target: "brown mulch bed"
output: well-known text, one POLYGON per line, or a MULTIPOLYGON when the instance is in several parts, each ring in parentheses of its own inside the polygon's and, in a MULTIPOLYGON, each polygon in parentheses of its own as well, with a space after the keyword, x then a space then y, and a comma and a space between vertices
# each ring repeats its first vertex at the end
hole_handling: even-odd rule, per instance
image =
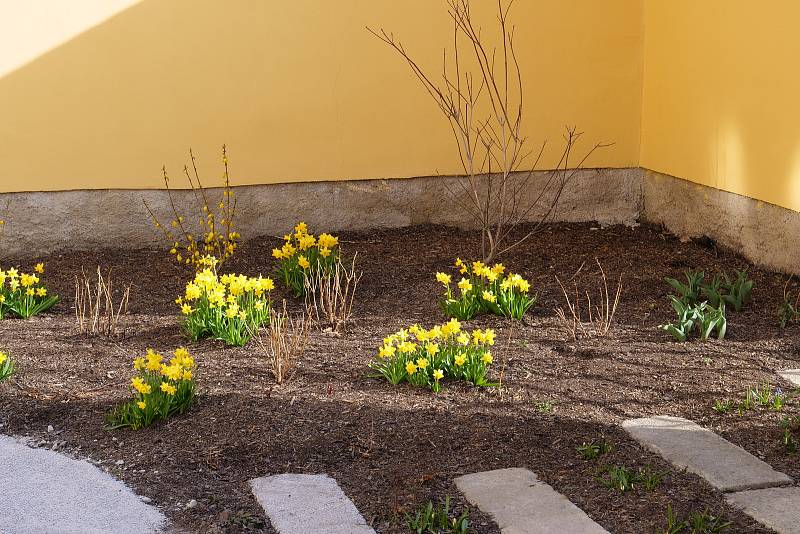
MULTIPOLYGON (((432 273, 449 269, 454 257, 473 258, 480 247, 478 233, 431 226, 341 235, 347 253, 358 252, 362 277, 352 326, 341 336, 316 331, 293 379, 275 387, 266 360, 253 345, 234 349, 212 341, 187 344, 198 361, 199 398, 188 414, 139 432, 104 430, 104 415, 129 395, 130 360, 151 347, 165 352, 185 343, 174 302, 187 276, 164 252, 109 250, 4 261, 28 267, 33 259, 47 261, 46 283, 64 299, 52 312, 26 321, 0 321, 0 348, 12 353, 19 372, 0 387, 0 432, 25 436, 80 458, 89 457, 163 509, 177 531, 204 532, 274 531, 249 491, 248 479, 282 472, 327 473, 334 477, 378 532, 404 532, 402 515, 429 500, 451 496, 459 509, 466 505, 451 480, 462 474, 505 467, 528 467, 612 533, 648 533, 664 526, 669 503, 678 513, 708 509, 736 522, 730 532, 770 532, 727 505, 723 496, 697 476, 679 471, 636 444, 618 425, 624 418, 660 414, 684 416, 713 429, 793 477, 800 477, 800 461, 782 447, 781 417, 800 414, 795 402, 779 413, 761 409, 743 415, 715 413, 714 399, 742 398, 747 387, 763 383, 790 389, 775 371, 800 366, 798 327, 780 330, 775 314, 787 277, 760 269, 707 240, 684 243, 653 226, 596 228, 585 224, 554 224, 501 259, 508 268, 529 278, 541 299, 522 324, 485 316, 465 324, 469 328, 493 326, 498 332, 495 377, 504 363, 503 387, 484 390, 448 383, 439 395, 370 378, 366 366, 384 336, 416 321, 428 326, 444 321, 435 301, 440 288, 432 273), (677 343, 655 326, 672 318, 663 276, 679 276, 689 267, 712 273, 746 267, 755 281, 754 300, 742 313, 729 312, 728 337, 723 341, 677 343), (72 311, 75 273, 98 266, 113 269, 115 283, 132 282, 130 314, 121 340, 79 337, 72 311), (597 257, 612 280, 622 273, 624 288, 617 325, 609 337, 574 341, 560 328, 553 309, 564 304, 555 277, 587 287, 596 287, 597 257), (668 471, 657 489, 620 494, 605 487, 597 478, 606 463, 668 471), (575 446, 603 435, 615 449, 597 462, 581 460, 575 446), (191 499, 199 501, 195 509, 184 508, 191 499)), ((228 268, 251 275, 274 270, 270 249, 280 241, 266 237, 245 243, 228 268)), ((499 532, 490 519, 474 510, 470 517, 477 533, 499 532)), ((289 306, 299 310, 301 303, 290 298, 289 306)))

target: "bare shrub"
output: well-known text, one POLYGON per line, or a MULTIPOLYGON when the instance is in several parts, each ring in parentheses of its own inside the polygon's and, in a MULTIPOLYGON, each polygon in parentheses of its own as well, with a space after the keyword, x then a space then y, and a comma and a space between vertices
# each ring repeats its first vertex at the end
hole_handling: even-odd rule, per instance
POLYGON ((441 82, 435 82, 408 53, 401 42, 383 29, 366 29, 397 52, 406 62, 448 121, 457 144, 464 177, 456 181, 457 187, 449 191, 452 198, 477 224, 482 234, 482 251, 484 262, 488 262, 533 236, 554 214, 562 193, 584 163, 595 150, 606 145, 598 143, 574 164, 572 158, 575 145, 582 134, 573 127, 566 127, 565 146, 559 160, 542 187, 537 189, 531 178, 545 148, 545 143, 535 150, 529 149, 527 137, 523 133, 523 82, 514 44, 514 26, 509 23, 508 17, 513 0, 504 4, 498 0, 498 20, 502 43, 494 47, 485 43, 479 26, 474 23, 469 0, 448 0, 448 11, 454 25, 453 50, 449 55, 445 49, 441 82), (519 223, 534 221, 533 227, 520 237, 512 233, 519 223), (460 50, 462 40, 466 45, 468 60, 464 62, 460 50))
POLYGON ((310 316, 306 314, 291 315, 287 312, 285 299, 281 310, 270 309, 270 323, 266 330, 266 335, 259 331, 255 333, 255 338, 262 351, 267 357, 271 365, 271 371, 277 384, 281 384, 290 378, 296 366, 297 362, 302 356, 307 345, 311 320, 310 316))
POLYGON ((104 277, 98 265, 96 283, 93 282, 83 269, 81 277, 75 276, 75 309, 77 325, 80 333, 84 335, 113 337, 121 334, 119 323, 122 316, 127 315, 130 290, 130 285, 124 288, 117 303, 115 303, 114 287, 110 269, 104 277))
MULTIPOLYGON (((619 303, 622 290, 622 275, 620 274, 614 295, 610 293, 607 277, 598 259, 596 260, 600 273, 598 284, 596 303, 592 304, 592 299, 588 290, 580 291, 577 282, 573 282, 574 298, 571 298, 562 282, 556 276, 556 280, 561 288, 566 302, 566 309, 560 308, 555 310, 561 327, 569 337, 576 341, 579 337, 605 337, 610 333, 614 324, 614 319, 619 303)), ((582 268, 583 264, 573 277, 573 281, 582 268)))
POLYGON ((356 290, 363 273, 356 270, 356 253, 349 266, 342 263, 341 257, 337 258, 336 262, 328 268, 318 268, 305 278, 306 294, 305 301, 306 307, 320 327, 337 332, 343 331, 351 317, 356 290))

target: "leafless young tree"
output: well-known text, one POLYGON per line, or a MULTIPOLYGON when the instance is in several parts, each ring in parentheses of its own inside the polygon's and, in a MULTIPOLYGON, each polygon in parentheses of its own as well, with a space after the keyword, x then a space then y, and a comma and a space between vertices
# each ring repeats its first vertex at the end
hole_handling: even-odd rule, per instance
POLYGON ((597 143, 575 163, 574 148, 582 133, 571 127, 566 127, 565 145, 558 162, 538 190, 530 191, 534 185, 532 177, 545 149, 545 143, 533 151, 528 146, 528 139, 523 133, 523 85, 520 67, 514 45, 514 26, 509 23, 509 14, 513 1, 498 0, 498 20, 503 44, 490 48, 484 41, 480 27, 475 25, 469 0, 448 0, 448 10, 454 26, 452 60, 445 49, 441 82, 435 82, 408 53, 400 41, 383 29, 369 31, 396 51, 407 63, 448 120, 457 144, 464 175, 448 191, 456 203, 475 220, 482 232, 482 252, 484 261, 488 262, 531 237, 554 215, 562 193, 581 167, 595 150, 608 145, 597 143), (471 65, 465 66, 460 50, 462 43, 466 43, 471 65), (524 222, 534 222, 521 236, 513 230, 524 222))

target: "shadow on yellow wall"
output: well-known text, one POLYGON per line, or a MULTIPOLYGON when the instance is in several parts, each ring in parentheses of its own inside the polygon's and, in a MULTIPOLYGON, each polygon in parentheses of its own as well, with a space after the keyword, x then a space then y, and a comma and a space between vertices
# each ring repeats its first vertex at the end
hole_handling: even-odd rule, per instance
MULTIPOLYGON (((228 143, 235 184, 402 177, 458 173, 460 169, 448 126, 402 62, 364 29, 368 25, 393 30, 430 71, 440 70, 442 49, 450 44, 452 32, 444 3, 427 0, 295 0, 291 2, 187 0, 144 0, 0 79, 0 191, 161 187, 160 166, 165 163, 174 176, 180 172, 189 145, 198 153, 207 184, 217 180, 220 144, 228 143)), ((640 0, 584 1, 542 0, 514 4, 513 17, 526 86, 527 132, 534 146, 546 138, 553 140, 545 166, 555 158, 564 124, 576 124, 586 132, 585 145, 608 140, 616 145, 594 156, 589 166, 637 166, 641 101, 642 12, 640 0)), ((494 2, 473 2, 486 32, 495 24, 494 2)))

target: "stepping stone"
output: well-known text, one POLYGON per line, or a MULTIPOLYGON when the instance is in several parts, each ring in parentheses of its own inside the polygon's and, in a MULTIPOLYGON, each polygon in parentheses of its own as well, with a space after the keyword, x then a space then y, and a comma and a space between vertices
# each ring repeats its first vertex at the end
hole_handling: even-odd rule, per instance
POLYGON ((342 491, 335 480, 326 475, 282 474, 254 479, 249 482, 259 504, 263 507, 273 526, 280 534, 376 534, 366 522, 350 499, 342 491))
POLYGON ((786 369, 788 370, 779 371, 779 375, 796 386, 800 386, 800 369, 786 369))
POLYGON ((8 436, 0 436, 0 533, 9 534, 120 534, 161 532, 167 520, 155 507, 147 505, 125 485, 86 461, 79 461, 49 450, 31 448, 8 436))
POLYGON ((786 487, 782 488, 771 488, 738 492, 726 495, 727 502, 740 509, 761 523, 774 530, 779 534, 800 534, 800 488, 794 487, 786 487))
POLYGON ((785 485, 794 482, 786 474, 776 471, 770 466, 743 449, 689 420, 670 416, 657 416, 655 417, 627 420, 621 424, 629 434, 647 448, 657 453, 679 468, 684 468, 703 477, 716 488, 724 492, 729 492, 764 488, 785 485))
POLYGON ((464 494, 468 501, 493 518, 504 534, 544 534, 559 533, 582 534, 602 534, 607 532, 564 496, 545 483, 541 482, 533 472, 522 468, 509 468, 466 475, 455 479, 456 486, 464 494))

